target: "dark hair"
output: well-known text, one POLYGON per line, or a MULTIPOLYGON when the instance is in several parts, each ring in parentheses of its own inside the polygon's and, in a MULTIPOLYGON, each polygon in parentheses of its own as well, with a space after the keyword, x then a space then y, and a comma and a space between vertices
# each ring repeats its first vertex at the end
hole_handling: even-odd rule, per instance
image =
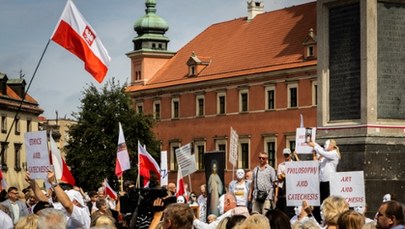
POLYGON ((341 214, 340 215, 337 221, 337 225, 339 229, 351 229, 362 228, 365 222, 365 219, 363 215, 351 209, 346 211, 341 214))
POLYGON ((226 229, 230 229, 235 228, 233 227, 242 223, 246 220, 246 216, 242 215, 235 215, 231 216, 226 224, 226 229))
POLYGON ((267 211, 266 216, 269 220, 270 226, 271 229, 291 229, 291 225, 289 217, 283 212, 279 210, 275 209, 273 210, 271 210, 267 211))
POLYGON ((89 191, 88 194, 89 197, 91 198, 95 196, 98 196, 98 193, 95 191, 89 191))
POLYGON ((100 199, 96 201, 96 207, 99 209, 104 205, 108 204, 106 203, 108 202, 104 199, 100 199))
POLYGON ((9 187, 7 192, 10 193, 8 192, 14 191, 18 191, 18 189, 16 187, 12 186, 10 187, 9 187))
POLYGON ((183 228, 192 228, 193 222, 194 214, 193 210, 188 206, 190 205, 179 203, 176 203, 168 205, 164 211, 164 217, 163 221, 166 222, 168 221, 166 220, 170 220, 171 224, 170 228, 174 228, 178 229, 183 228))
POLYGON ((395 217, 397 224, 402 225, 404 222, 404 212, 401 204, 397 201, 393 200, 394 201, 388 201, 383 203, 383 205, 387 205, 387 207, 385 213, 386 216, 389 217, 395 216, 395 217))
POLYGON ((43 201, 39 201, 34 207, 33 209, 33 213, 36 214, 37 214, 37 212, 43 209, 48 208, 54 208, 52 204, 48 202, 43 201))

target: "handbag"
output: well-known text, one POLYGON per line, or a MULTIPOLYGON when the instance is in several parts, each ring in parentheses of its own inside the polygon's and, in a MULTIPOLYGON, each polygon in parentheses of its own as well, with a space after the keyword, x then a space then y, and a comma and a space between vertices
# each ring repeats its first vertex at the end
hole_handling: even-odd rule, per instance
POLYGON ((256 176, 256 182, 255 180, 256 189, 257 191, 255 200, 259 202, 265 202, 266 198, 267 200, 268 193, 265 191, 258 190, 257 180, 258 174, 258 170, 259 170, 257 167, 256 176))

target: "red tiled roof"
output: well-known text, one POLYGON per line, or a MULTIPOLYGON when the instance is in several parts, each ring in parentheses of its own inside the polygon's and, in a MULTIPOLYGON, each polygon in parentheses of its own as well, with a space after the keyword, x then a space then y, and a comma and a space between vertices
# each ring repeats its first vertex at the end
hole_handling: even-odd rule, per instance
POLYGON ((213 24, 197 36, 177 52, 178 53, 143 86, 131 86, 127 88, 130 91, 146 90, 149 89, 223 78, 256 73, 316 65, 316 60, 308 61, 304 61, 303 56, 304 49, 303 42, 312 27, 316 35, 316 2, 312 2, 305 4, 257 15, 253 20, 249 21, 245 18, 241 18, 229 21, 213 24), (188 70, 187 62, 193 52, 198 57, 210 57, 211 62, 196 78, 187 78, 188 70))
MULTIPOLYGON (((11 106, 17 108, 20 106, 21 98, 11 87, 7 86, 6 91, 7 94, 5 95, 0 92, 0 106, 2 105, 11 106)), ((26 94, 24 101, 22 105, 22 109, 29 110, 33 111, 37 113, 42 113, 43 111, 42 109, 38 107, 38 102, 32 97, 28 94, 26 94)))

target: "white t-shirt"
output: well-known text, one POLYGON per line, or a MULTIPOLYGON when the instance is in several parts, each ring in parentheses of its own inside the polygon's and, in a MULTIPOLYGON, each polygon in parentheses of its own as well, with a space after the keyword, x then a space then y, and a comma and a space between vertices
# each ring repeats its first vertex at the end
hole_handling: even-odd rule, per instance
POLYGON ((0 210, 0 228, 5 229, 13 229, 14 227, 11 217, 7 214, 0 210))

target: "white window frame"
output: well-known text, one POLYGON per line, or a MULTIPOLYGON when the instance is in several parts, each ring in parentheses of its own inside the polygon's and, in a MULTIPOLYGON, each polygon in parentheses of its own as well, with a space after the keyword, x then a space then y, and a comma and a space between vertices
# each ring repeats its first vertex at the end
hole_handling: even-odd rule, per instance
POLYGON ((169 145, 170 158, 169 165, 169 170, 172 171, 177 171, 177 167, 176 169, 175 167, 174 161, 176 157, 175 150, 174 152, 173 148, 176 147, 180 148, 181 147, 181 143, 179 142, 170 142, 169 145))
POLYGON ((275 86, 273 85, 271 86, 266 86, 265 91, 265 110, 275 110, 276 108, 276 93, 275 86), (274 95, 273 94, 274 101, 273 108, 269 108, 268 106, 269 98, 268 93, 269 91, 273 91, 274 95))
POLYGON ((197 95, 196 98, 196 116, 199 117, 203 117, 205 114, 205 96, 203 95, 197 95), (199 100, 202 99, 203 101, 203 107, 202 114, 199 113, 199 100))
POLYGON ((299 106, 299 96, 298 83, 291 83, 287 85, 288 101, 287 107, 290 108, 298 108, 299 106), (295 107, 291 107, 291 90, 292 88, 296 88, 296 105, 295 107))
POLYGON ((217 95, 217 113, 218 115, 222 115, 226 114, 226 92, 218 92, 217 95), (220 113, 220 97, 224 97, 225 101, 223 102, 225 103, 224 106, 224 113, 220 113))
POLYGON ((249 112, 249 89, 241 89, 239 92, 239 112, 249 112), (243 111, 242 96, 242 94, 247 94, 247 110, 245 111, 243 111))
POLYGON ((172 97, 171 106, 171 117, 172 119, 176 119, 180 118, 180 98, 178 97, 174 97, 173 99, 172 97), (178 114, 176 118, 175 116, 175 113, 174 104, 176 101, 178 104, 178 112, 177 110, 178 114))
POLYGON ((161 118, 161 101, 159 100, 155 100, 153 103, 153 116, 156 120, 160 120, 161 118), (156 105, 159 104, 159 119, 155 118, 157 117, 156 113, 157 115, 156 109, 156 105))
POLYGON ((317 92, 317 85, 318 87, 317 81, 312 81, 312 104, 313 106, 317 106, 318 101, 317 98, 318 93, 317 92))
POLYGON ((239 138, 238 143, 238 153, 237 168, 248 169, 250 169, 251 153, 251 146, 250 139, 248 138, 239 138), (247 143, 249 147, 248 148, 248 164, 247 162, 248 168, 243 168, 242 165, 242 149, 241 145, 247 143))
MULTIPOLYGON (((194 150, 195 158, 198 171, 199 170, 203 170, 203 168, 200 168, 199 164, 200 164, 198 148, 199 146, 203 146, 204 148, 204 152, 202 153, 205 153, 206 149, 206 142, 204 141, 195 141, 194 144, 194 150)), ((204 163, 204 161, 201 162, 204 163)))

